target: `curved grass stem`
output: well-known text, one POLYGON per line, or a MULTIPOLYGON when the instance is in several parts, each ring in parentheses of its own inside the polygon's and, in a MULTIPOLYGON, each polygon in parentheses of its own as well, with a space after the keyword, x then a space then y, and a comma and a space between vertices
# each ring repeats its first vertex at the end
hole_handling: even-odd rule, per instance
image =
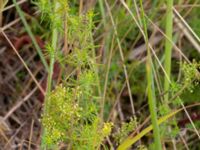
POLYGON ((149 41, 148 40, 147 26, 144 14, 143 3, 142 5, 142 0, 140 0, 141 12, 141 18, 143 26, 144 33, 144 37, 147 49, 147 59, 146 63, 147 81, 147 85, 148 97, 148 101, 150 113, 153 129, 154 139, 155 145, 155 149, 158 150, 162 150, 162 146, 160 137, 160 133, 159 126, 157 120, 157 116, 156 101, 155 92, 154 83, 153 70, 152 65, 153 65, 151 57, 151 51, 148 45, 149 41))
MULTIPOLYGON (((54 66, 55 58, 55 51, 57 47, 58 35, 58 31, 53 22, 52 40, 51 41, 51 49, 52 49, 50 53, 50 62, 48 75, 47 82, 47 91, 45 97, 44 113, 44 114, 47 113, 48 113, 49 105, 50 107, 50 102, 48 101, 48 97, 51 91, 52 83, 52 78, 54 66)), ((55 2, 54 11, 58 8, 57 7, 58 3, 54 1, 55 2)), ((42 139, 42 147, 43 145, 45 149, 46 145, 44 141, 42 139)), ((45 134, 45 128, 44 130, 43 137, 45 134)))
POLYGON ((47 71, 49 71, 49 68, 44 56, 41 49, 38 44, 35 38, 35 37, 32 32, 25 18, 24 14, 17 3, 16 0, 13 0, 13 4, 14 4, 19 15, 21 20, 22 20, 22 22, 24 25, 25 29, 30 37, 33 43, 34 47, 35 47, 38 54, 41 60, 47 71))
MULTIPOLYGON (((165 59, 164 66, 167 76, 165 76, 164 83, 164 90, 165 92, 168 91, 169 91, 170 81, 169 83, 171 71, 171 60, 172 46, 171 42, 169 40, 173 41, 172 40, 173 26, 173 0, 168 0, 167 3, 167 8, 166 25, 166 35, 169 39, 170 40, 166 39, 165 44, 165 59)), ((168 92, 166 93, 168 94, 165 94, 164 98, 165 102, 167 102, 169 97, 169 96, 168 92)))

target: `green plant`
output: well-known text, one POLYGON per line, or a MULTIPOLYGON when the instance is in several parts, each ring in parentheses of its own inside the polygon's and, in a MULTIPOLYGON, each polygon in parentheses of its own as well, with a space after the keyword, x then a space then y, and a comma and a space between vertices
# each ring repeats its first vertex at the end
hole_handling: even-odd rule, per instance
POLYGON ((108 123, 104 123, 102 127, 100 121, 100 120, 97 116, 97 109, 95 104, 91 104, 91 100, 87 99, 87 93, 84 92, 84 89, 66 88, 62 85, 58 85, 55 90, 51 92, 47 99, 48 103, 48 111, 44 113, 42 117, 42 121, 44 128, 43 142, 43 146, 49 148, 58 147, 62 143, 66 143, 68 148, 70 147, 73 149, 95 149, 100 147, 105 137, 109 135, 111 131, 112 124, 108 123), (85 99, 86 102, 83 103, 83 96, 85 99))
POLYGON ((160 138, 160 133, 159 126, 157 120, 157 109, 156 102, 155 91, 152 67, 153 64, 152 61, 150 48, 148 44, 148 37, 146 21, 144 14, 143 6, 142 1, 143 0, 140 0, 140 4, 142 12, 142 16, 141 16, 143 24, 144 34, 145 44, 146 42, 147 54, 146 68, 147 76, 147 82, 148 100, 149 107, 152 123, 153 127, 154 139, 155 145, 155 149, 160 150, 162 149, 162 146, 160 138))
POLYGON ((165 68, 164 66, 166 73, 164 80, 164 91, 166 91, 167 92, 164 97, 165 102, 167 103, 169 96, 168 92, 170 84, 171 68, 171 59, 172 47, 172 43, 169 41, 172 41, 173 25, 173 9, 172 11, 173 4, 173 0, 168 0, 167 2, 167 6, 166 15, 167 13, 166 20, 166 35, 168 38, 167 40, 166 38, 165 45, 165 64, 164 62, 165 68))
MULTIPOLYGON (((117 145, 119 150, 127 149, 138 141, 139 144, 132 146, 139 149, 154 149, 159 150, 165 147, 166 143, 174 146, 174 149, 182 148, 179 139, 179 120, 186 116, 177 114, 184 110, 190 122, 188 126, 192 126, 195 130, 196 134, 200 137, 198 132, 195 126, 199 125, 190 118, 190 110, 186 109, 200 104, 192 105, 188 107, 185 105, 197 102, 199 85, 199 76, 197 71, 200 65, 196 62, 190 63, 190 57, 194 58, 195 53, 190 49, 192 47, 187 42, 187 52, 180 50, 182 40, 179 40, 179 34, 173 28, 173 20, 172 16, 173 0, 165 1, 154 1, 150 5, 149 1, 144 1, 140 0, 132 2, 132 0, 100 0, 93 6, 94 10, 87 10, 90 4, 82 0, 78 1, 74 0, 70 1, 64 0, 36 0, 36 3, 41 12, 41 21, 42 25, 34 25, 36 21, 30 20, 32 28, 27 23, 25 13, 20 9, 15 0, 13 0, 18 12, 27 32, 32 38, 33 43, 37 50, 37 42, 34 41, 34 35, 39 29, 46 44, 46 55, 45 60, 42 53, 38 52, 40 58, 45 65, 46 62, 47 78, 47 85, 44 106, 41 122, 43 126, 42 143, 42 149, 92 149, 113 149, 117 145), (172 57, 172 46, 174 46, 179 53, 173 53, 173 60, 172 57), (165 33, 157 26, 165 24, 165 33), (166 12, 166 20, 160 14, 166 12), (182 56, 188 62, 183 64, 182 56), (161 34, 166 38, 163 43, 161 34), (172 38, 172 32, 176 32, 174 38, 172 38), (58 78, 53 78, 55 72, 58 78), (113 123, 116 125, 112 131, 113 123), (161 50, 165 47, 165 53, 161 50), (159 38, 159 43, 155 42, 159 38), (129 54, 134 55, 129 58, 129 54), (144 135, 147 140, 143 140, 144 135), (180 44, 177 48, 176 43, 180 44), (30 29, 34 29, 32 33, 30 29), (127 118, 135 118, 130 120, 127 118)), ((18 83, 16 88, 20 88, 20 83, 18 83)), ((178 4, 173 4, 178 8, 178 4)), ((184 21, 184 17, 180 18, 184 21)))
POLYGON ((47 48, 50 56, 50 67, 48 79, 47 95, 46 95, 44 111, 42 117, 42 122, 44 129, 44 133, 42 139, 42 148, 56 148, 60 147, 64 144, 67 149, 99 149, 103 144, 104 138, 110 134, 112 126, 112 123, 103 123, 99 115, 100 110, 99 105, 100 96, 98 93, 99 88, 96 59, 95 58, 94 44, 91 36, 91 32, 93 28, 93 12, 89 11, 86 15, 78 15, 70 10, 66 4, 62 0, 54 2, 50 5, 47 5, 48 1, 41 0, 41 9, 46 17, 51 19, 52 38, 51 43, 47 48), (60 65, 65 67, 67 65, 76 71, 67 77, 64 73, 63 77, 64 79, 61 85, 56 86, 55 90, 51 91, 53 67, 55 61, 59 61, 60 65), (73 46, 72 51, 66 55, 66 53, 57 52, 58 50, 58 31, 61 31, 61 37, 67 36, 67 43, 73 46), (68 16, 64 19, 67 19, 67 32, 64 31, 62 27, 63 22, 59 18, 64 16, 68 16), (46 5, 49 7, 42 7, 46 5))
POLYGON ((131 118, 130 122, 126 123, 123 122, 121 127, 118 133, 114 135, 113 135, 115 139, 118 143, 122 143, 122 142, 127 136, 128 134, 129 136, 130 132, 134 130, 135 128, 136 130, 137 124, 136 118, 131 118))
MULTIPOLYGON (((151 125, 142 130, 139 134, 134 137, 132 137, 132 135, 129 136, 119 145, 118 150, 123 150, 128 149, 131 145, 135 143, 148 133, 152 130, 153 130, 153 126, 151 125)), ((184 110, 183 109, 182 107, 181 109, 175 110, 164 116, 157 120, 158 124, 159 125, 165 122, 169 119, 176 115, 178 113, 184 110)), ((187 108, 198 106, 200 105, 200 103, 196 103, 198 104, 195 104, 187 106, 187 108)))

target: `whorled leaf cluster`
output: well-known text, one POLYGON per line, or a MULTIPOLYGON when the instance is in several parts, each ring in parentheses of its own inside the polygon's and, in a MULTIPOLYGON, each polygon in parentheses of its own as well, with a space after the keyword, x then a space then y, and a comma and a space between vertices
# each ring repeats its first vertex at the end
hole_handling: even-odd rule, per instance
MULTIPOLYGON (((99 115, 100 110, 99 105, 100 97, 98 93, 98 82, 97 65, 95 61, 94 49, 95 47, 92 38, 92 32, 93 24, 92 19, 93 15, 92 10, 85 15, 80 15, 70 14, 68 7, 64 5, 62 0, 57 1, 56 4, 49 6, 49 8, 45 8, 44 5, 48 6, 47 1, 45 0, 41 0, 41 10, 45 12, 45 14, 51 15, 53 7, 57 7, 56 11, 59 15, 66 11, 67 26, 61 19, 62 28, 61 29, 60 35, 64 40, 67 32, 67 44, 71 49, 67 55, 61 52, 55 52, 55 58, 64 69, 66 66, 74 68, 75 72, 68 76, 63 75, 63 83, 57 86, 47 97, 45 103, 45 110, 42 116, 42 121, 44 132, 42 139, 43 146, 48 148, 57 147, 62 144, 71 149, 87 149, 93 150, 97 149, 103 144, 104 138, 110 134, 112 126, 112 123, 103 123, 99 115), (64 30, 66 25, 67 30, 64 30)), ((58 21, 55 13, 50 21, 58 21)))

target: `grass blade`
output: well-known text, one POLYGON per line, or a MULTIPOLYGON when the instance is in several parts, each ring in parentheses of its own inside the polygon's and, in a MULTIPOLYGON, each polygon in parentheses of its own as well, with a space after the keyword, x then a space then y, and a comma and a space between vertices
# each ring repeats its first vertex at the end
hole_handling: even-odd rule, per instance
POLYGON ((141 12, 141 18, 143 25, 145 35, 144 37, 147 49, 147 59, 146 63, 147 81, 148 101, 150 113, 152 123, 153 127, 153 131, 154 137, 155 146, 156 150, 162 150, 162 146, 160 138, 160 133, 159 126, 157 120, 156 101, 155 92, 154 83, 153 70, 152 65, 153 65, 151 57, 151 51, 148 45, 149 41, 148 40, 147 26, 144 14, 143 3, 142 5, 142 0, 140 0, 141 12))
MULTIPOLYGON (((166 27, 166 35, 169 39, 170 40, 166 39, 165 44, 165 60, 164 67, 167 74, 167 76, 165 76, 164 83, 164 90, 165 92, 169 90, 170 83, 169 79, 170 81, 171 67, 171 60, 172 46, 171 42, 169 40, 173 41, 172 40, 173 26, 173 9, 172 11, 173 5, 173 0, 168 0, 167 3, 167 10, 166 27), (168 79, 167 77, 168 75, 168 79)), ((169 98, 168 92, 167 92, 164 97, 165 102, 167 103, 168 101, 168 96, 169 98)))
POLYGON ((38 44, 28 24, 22 11, 16 1, 17 0, 13 0, 13 2, 20 17, 20 20, 21 18, 23 24, 24 24, 25 29, 30 37, 33 43, 34 47, 35 47, 40 58, 47 71, 49 70, 48 64, 47 63, 42 53, 41 49, 38 44))

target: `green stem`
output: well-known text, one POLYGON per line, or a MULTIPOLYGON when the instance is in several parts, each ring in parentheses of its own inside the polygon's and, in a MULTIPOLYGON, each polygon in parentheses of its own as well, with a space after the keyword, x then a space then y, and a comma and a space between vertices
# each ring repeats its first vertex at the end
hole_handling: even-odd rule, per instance
MULTIPOLYGON (((47 90, 45 98, 44 112, 42 113, 48 113, 49 105, 50 107, 50 102, 48 100, 49 95, 51 91, 52 79, 53 72, 55 59, 55 52, 57 47, 58 33, 57 27, 56 29, 54 22, 52 26, 53 26, 52 37, 51 46, 52 50, 50 50, 50 63, 48 76, 47 81, 47 90)), ((42 148, 45 150, 46 150, 46 146, 45 141, 42 140, 42 148)), ((55 11, 58 5, 57 1, 56 3, 55 1, 54 11, 55 11)), ((45 129, 44 127, 43 134, 43 138, 45 135, 45 129)))
POLYGON ((47 71, 49 71, 49 68, 47 63, 44 57, 40 47, 39 46, 35 38, 35 37, 32 32, 25 18, 24 14, 17 3, 16 0, 13 0, 13 4, 14 4, 19 15, 21 20, 22 20, 22 22, 24 25, 25 29, 30 37, 33 43, 34 47, 35 47, 40 58, 47 71))
MULTIPOLYGON (((165 45, 165 61, 164 66, 166 73, 167 76, 165 76, 164 83, 164 90, 165 92, 168 91, 169 91, 170 82, 169 79, 170 81, 171 67, 171 57, 172 49, 172 45, 170 41, 172 41, 173 25, 173 9, 172 11, 173 4, 173 0, 167 0, 167 8, 166 29, 166 35, 168 38, 167 40, 166 38, 165 45)), ((167 102, 169 97, 169 96, 168 92, 166 93, 168 94, 165 94, 164 98, 165 102, 167 102)))
POLYGON ((106 19, 105 13, 105 11, 104 7, 103 0, 98 0, 99 4, 100 10, 101 13, 104 26, 104 28, 106 24, 106 20, 105 17, 106 19))
MULTIPOLYGON (((52 37, 51 46, 52 50, 50 52, 50 61, 49 72, 47 82, 47 91, 46 98, 47 98, 51 91, 52 78, 54 66, 55 58, 55 52, 57 47, 58 33, 57 27, 56 29, 54 22, 53 24, 52 27, 53 25, 52 37)), ((59 3, 55 2, 54 11, 55 13, 55 9, 56 10, 59 3)), ((48 108, 49 105, 47 101, 46 106, 47 104, 46 108, 48 108)))
POLYGON ((140 0, 141 10, 141 15, 144 31, 145 36, 144 37, 147 49, 147 59, 146 63, 147 81, 148 99, 149 108, 150 112, 151 119, 153 127, 153 132, 155 145, 155 149, 158 150, 162 150, 162 146, 160 138, 160 134, 159 127, 157 119, 156 104, 155 90, 154 85, 154 80, 152 70, 152 65, 153 65, 151 57, 151 53, 150 49, 148 45, 149 41, 148 40, 147 26, 145 18, 144 11, 143 7, 142 0, 140 0))
MULTIPOLYGON (((106 18, 104 5, 104 1, 102 0, 98 0, 99 5, 102 18, 103 22, 104 32, 107 33, 106 18)), ((105 85, 107 85, 107 80, 105 80, 104 89, 104 90, 101 103, 100 104, 101 109, 100 112, 100 116, 102 123, 104 119, 104 113, 105 97, 105 91, 106 93, 105 89, 105 85)), ((104 38, 104 48, 105 46, 104 56, 101 56, 104 58, 109 55, 110 56, 106 50, 108 50, 109 49, 110 39, 111 34, 108 32, 108 33, 104 38)))

